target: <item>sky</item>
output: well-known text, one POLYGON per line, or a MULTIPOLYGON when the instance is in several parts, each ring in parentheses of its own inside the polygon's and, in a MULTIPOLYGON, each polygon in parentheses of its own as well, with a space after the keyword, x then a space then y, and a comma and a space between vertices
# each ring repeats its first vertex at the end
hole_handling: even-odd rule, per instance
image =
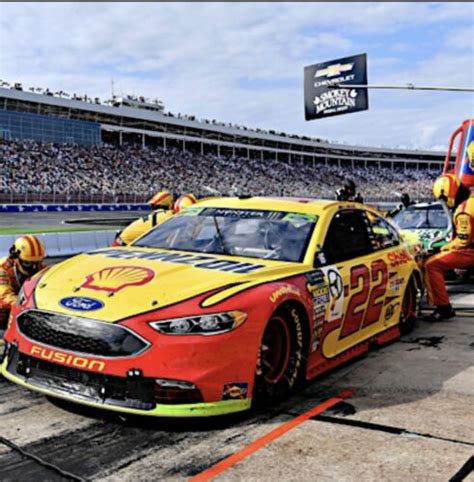
POLYGON ((134 94, 163 100, 167 111, 250 126, 362 145, 445 150, 451 133, 463 120, 474 116, 474 93, 373 90, 369 91, 370 110, 320 120, 304 121, 303 70, 306 65, 360 53, 368 53, 368 84, 378 84, 474 87, 474 3, 423 2, 321 3, 209 3, 205 2, 179 3, 2 3, 0 7, 0 78, 11 83, 22 82, 25 89, 32 86, 109 99, 113 77, 116 94, 134 94))

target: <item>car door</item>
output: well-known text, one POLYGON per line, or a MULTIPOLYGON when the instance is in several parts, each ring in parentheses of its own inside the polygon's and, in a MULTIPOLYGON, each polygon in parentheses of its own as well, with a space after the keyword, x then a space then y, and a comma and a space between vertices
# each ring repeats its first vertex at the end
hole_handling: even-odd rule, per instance
POLYGON ((320 269, 324 272, 331 299, 325 313, 324 328, 321 334, 321 353, 326 359, 335 357, 385 329, 384 322, 385 304, 389 279, 389 267, 387 263, 387 252, 400 242, 394 229, 388 233, 387 222, 383 228, 384 237, 378 228, 372 224, 365 209, 344 209, 337 212, 332 218, 325 237, 322 252, 323 265, 320 269))

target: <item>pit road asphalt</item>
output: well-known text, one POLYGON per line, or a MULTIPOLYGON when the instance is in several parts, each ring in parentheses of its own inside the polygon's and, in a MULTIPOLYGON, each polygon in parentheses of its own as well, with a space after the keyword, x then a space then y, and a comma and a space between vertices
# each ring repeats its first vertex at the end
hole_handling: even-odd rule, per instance
POLYGON ((316 380, 283 404, 265 410, 216 419, 192 420, 137 419, 121 420, 118 416, 54 402, 0 378, 0 480, 102 480, 113 481, 160 480, 186 480, 204 471, 285 423, 345 390, 352 388, 354 395, 319 415, 299 425, 216 476, 217 481, 259 480, 264 481, 361 481, 391 480, 396 481, 447 481, 457 474, 453 480, 474 480, 468 462, 474 453, 474 285, 451 285, 450 292, 459 316, 452 320, 434 324, 420 321, 412 333, 395 342, 378 349, 316 380))

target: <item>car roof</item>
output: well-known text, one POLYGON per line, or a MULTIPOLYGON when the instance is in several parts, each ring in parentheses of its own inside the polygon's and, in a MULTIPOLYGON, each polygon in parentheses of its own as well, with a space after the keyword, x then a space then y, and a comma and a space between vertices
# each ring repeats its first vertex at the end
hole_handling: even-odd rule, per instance
POLYGON ((199 207, 214 207, 234 209, 249 209, 266 210, 290 212, 306 213, 320 215, 327 209, 331 207, 366 207, 353 202, 343 202, 339 201, 318 199, 306 197, 274 197, 242 196, 240 197, 218 197, 205 200, 199 201, 199 207))

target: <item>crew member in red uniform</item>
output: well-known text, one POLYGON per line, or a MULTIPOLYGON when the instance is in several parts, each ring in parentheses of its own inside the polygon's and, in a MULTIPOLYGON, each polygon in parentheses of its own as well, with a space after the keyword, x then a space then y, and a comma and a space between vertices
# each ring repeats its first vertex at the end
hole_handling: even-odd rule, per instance
POLYGON ((16 240, 10 249, 9 257, 0 258, 0 329, 5 328, 11 308, 16 301, 19 292, 25 280, 44 268, 43 262, 45 254, 44 244, 38 238, 29 235, 20 237, 16 240))
POLYGON ((474 189, 471 188, 470 196, 457 207, 453 218, 456 234, 453 240, 449 243, 445 245, 440 253, 428 259, 424 265, 428 302, 436 307, 434 311, 427 319, 430 321, 439 321, 454 317, 455 313, 450 303, 444 280, 444 273, 449 270, 468 268, 474 268, 474 189))

